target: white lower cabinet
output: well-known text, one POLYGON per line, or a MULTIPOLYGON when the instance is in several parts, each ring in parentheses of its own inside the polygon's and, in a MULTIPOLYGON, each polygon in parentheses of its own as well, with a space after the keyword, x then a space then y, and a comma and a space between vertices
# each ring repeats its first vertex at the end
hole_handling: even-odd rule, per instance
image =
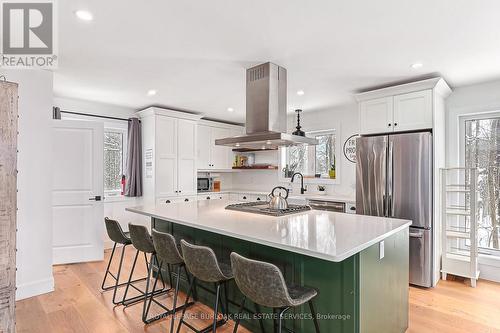
POLYGON ((261 194, 258 195, 254 194, 241 194, 241 193, 236 196, 235 195, 236 201, 245 202, 250 202, 263 201, 265 202, 267 198, 267 195, 261 194))
POLYGON ((206 194, 198 194, 198 200, 225 200, 229 199, 229 194, 225 193, 208 193, 206 194))
POLYGON ((173 197, 169 197, 161 198, 157 199, 157 204, 167 204, 174 203, 189 202, 196 201, 198 198, 195 196, 175 196, 173 197))

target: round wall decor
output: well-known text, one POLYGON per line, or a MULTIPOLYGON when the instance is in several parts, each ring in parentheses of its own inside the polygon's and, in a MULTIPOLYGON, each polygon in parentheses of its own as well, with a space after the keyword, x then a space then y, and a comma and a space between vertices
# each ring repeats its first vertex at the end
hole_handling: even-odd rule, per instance
POLYGON ((343 153, 347 160, 353 163, 356 163, 356 138, 360 136, 357 134, 355 134, 351 136, 344 142, 343 149, 343 153))

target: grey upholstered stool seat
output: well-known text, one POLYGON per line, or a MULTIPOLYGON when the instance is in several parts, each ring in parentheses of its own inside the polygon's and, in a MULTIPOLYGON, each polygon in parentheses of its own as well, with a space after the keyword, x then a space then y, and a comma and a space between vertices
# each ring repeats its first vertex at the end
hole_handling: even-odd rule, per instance
MULTIPOLYGON (((164 265, 170 265, 174 268, 176 268, 176 280, 173 303, 172 309, 163 314, 162 316, 166 316, 172 314, 170 332, 173 332, 175 317, 175 313, 180 309, 195 303, 192 302, 182 306, 177 307, 177 301, 180 284, 181 270, 184 270, 188 284, 191 285, 191 280, 186 268, 181 252, 181 246, 177 243, 175 239, 171 234, 162 232, 152 229, 152 236, 153 242, 159 262, 159 270, 161 270, 164 265)), ((158 280, 159 275, 158 273, 152 290, 154 290, 158 280)), ((150 301, 148 306, 150 305, 151 301, 150 301)))
POLYGON ((317 294, 316 289, 301 286, 291 285, 287 285, 280 269, 276 266, 270 263, 249 259, 234 252, 230 254, 232 268, 237 286, 244 295, 237 318, 234 332, 238 331, 237 330, 246 298, 250 299, 257 304, 279 310, 279 315, 278 332, 282 333, 283 317, 288 309, 308 303, 310 308, 316 332, 320 332, 312 300, 317 294))
MULTIPOLYGON (((117 289, 126 285, 128 286, 128 282, 123 283, 119 283, 120 278, 122 270, 124 254, 127 246, 132 244, 128 231, 124 233, 119 223, 115 220, 109 219, 108 217, 104 217, 106 229, 108 236, 114 243, 110 258, 108 262, 105 274, 100 288, 104 291, 113 290, 113 296, 112 300, 113 304, 117 305, 122 303, 122 301, 117 301, 116 299, 117 289), (115 275, 110 271, 110 267, 113 260, 116 249, 118 244, 122 244, 122 250, 117 273, 115 275), (106 282, 109 275, 114 280, 114 284, 106 287, 106 282)), ((146 278, 136 279, 129 282, 133 284, 146 278)))
MULTIPOLYGON (((155 316, 152 318, 148 318, 148 315, 151 303, 153 302, 168 312, 171 311, 158 301, 154 299, 154 297, 172 290, 166 287, 161 270, 158 270, 157 276, 152 290, 150 290, 150 281, 153 274, 154 264, 159 262, 153 242, 152 238, 145 226, 129 224, 130 237, 132 244, 137 250, 133 263, 132 269, 129 276, 129 284, 136 289, 140 291, 143 294, 126 300, 129 287, 127 284, 123 298, 122 304, 128 306, 139 302, 143 302, 142 321, 147 324, 163 318, 162 316, 155 316), (139 253, 139 252, 143 252, 147 268, 146 288, 145 291, 140 290, 131 284, 132 278, 139 253), (156 291, 156 285, 159 277, 161 280, 162 288, 156 291), (148 253, 150 256, 149 261, 147 257, 148 253)), ((170 265, 167 265, 168 272, 170 280, 170 285, 172 285, 172 281, 170 271, 170 265)))
POLYGON ((190 284, 186 300, 186 305, 189 300, 196 280, 214 283, 216 288, 215 302, 214 307, 213 322, 210 326, 198 331, 190 324, 185 321, 184 318, 186 307, 183 310, 179 324, 177 328, 178 333, 183 323, 195 332, 216 332, 216 328, 226 323, 228 306, 227 291, 227 282, 233 279, 233 275, 229 265, 225 264, 219 262, 213 250, 208 247, 191 244, 184 240, 181 240, 182 253, 187 270, 194 276, 190 284), (222 320, 217 320, 219 307, 219 300, 222 313, 225 315, 222 320), (224 287, 225 297, 225 306, 222 301, 221 288, 224 287))

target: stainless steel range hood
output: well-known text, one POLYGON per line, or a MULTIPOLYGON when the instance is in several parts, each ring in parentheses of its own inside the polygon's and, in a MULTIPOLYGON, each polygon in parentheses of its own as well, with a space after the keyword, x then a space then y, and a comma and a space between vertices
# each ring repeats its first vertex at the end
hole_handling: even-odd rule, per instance
POLYGON ((246 75, 246 135, 238 136, 214 140, 216 145, 220 145, 234 147, 240 149, 256 149, 263 150, 276 149, 282 146, 291 146, 301 144, 317 145, 317 140, 310 138, 289 134, 287 134, 287 119, 286 115, 287 105, 287 77, 286 69, 275 64, 269 62, 248 69, 246 75))

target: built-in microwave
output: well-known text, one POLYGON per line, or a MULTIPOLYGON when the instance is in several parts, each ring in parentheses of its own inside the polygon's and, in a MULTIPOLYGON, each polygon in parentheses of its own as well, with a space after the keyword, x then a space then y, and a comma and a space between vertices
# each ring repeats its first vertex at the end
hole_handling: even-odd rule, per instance
POLYGON ((197 180, 197 191, 200 192, 209 192, 213 191, 213 178, 211 177, 198 177, 197 180))

